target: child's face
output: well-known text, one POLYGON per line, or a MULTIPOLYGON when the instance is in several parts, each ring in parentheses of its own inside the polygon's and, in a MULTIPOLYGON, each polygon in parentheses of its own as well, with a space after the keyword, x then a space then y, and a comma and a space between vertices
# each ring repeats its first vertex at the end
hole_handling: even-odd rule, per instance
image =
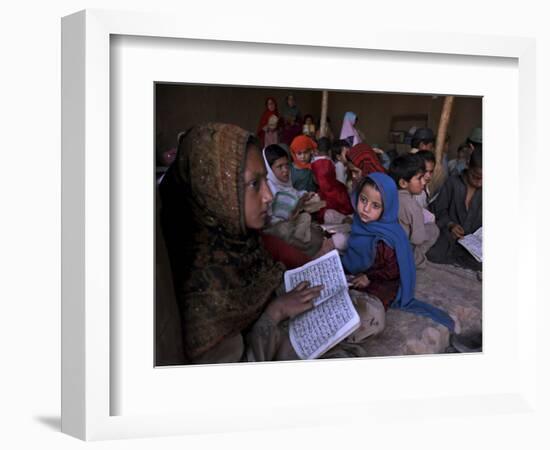
POLYGON ((303 163, 309 163, 311 160, 312 153, 312 149, 307 149, 301 152, 296 152, 296 156, 299 161, 303 163))
POLYGON ((357 212, 361 221, 367 223, 379 220, 383 212, 383 205, 381 193, 373 187, 369 185, 365 185, 359 193, 357 205, 357 212))
POLYGON ((275 175, 280 181, 285 183, 289 181, 290 175, 289 161, 287 157, 283 157, 274 161, 273 165, 270 167, 275 175))
POLYGON ((425 150, 432 151, 433 153, 434 147, 434 142, 420 142, 419 147, 418 145, 418 150, 425 150))
POLYGON ((248 229, 260 230, 266 224, 268 204, 272 201, 273 197, 267 182, 266 171, 262 157, 259 150, 254 145, 248 149, 244 177, 244 209, 245 223, 248 229))
POLYGON ((482 187, 482 169, 478 168, 469 168, 467 172, 467 181, 470 186, 476 189, 478 189, 482 187))
POLYGON ((313 120, 309 117, 307 119, 306 117, 305 124, 307 125, 311 125, 313 124, 313 120))
POLYGON ((431 181, 433 174, 435 166, 435 163, 431 161, 426 161, 425 164, 425 170, 424 177, 425 185, 426 185, 431 181))
POLYGON ((403 179, 399 179, 399 184, 401 188, 406 190, 410 193, 414 195, 421 194, 426 184, 424 177, 424 172, 419 172, 411 178, 408 182, 403 179))

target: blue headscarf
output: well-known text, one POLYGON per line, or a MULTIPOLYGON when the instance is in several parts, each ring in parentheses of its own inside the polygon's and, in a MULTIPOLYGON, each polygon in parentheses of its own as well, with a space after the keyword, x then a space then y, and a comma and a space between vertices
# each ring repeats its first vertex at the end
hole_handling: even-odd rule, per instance
MULTIPOLYGON (((367 175, 377 186, 383 201, 383 212, 379 220, 367 223, 362 222, 357 212, 354 215, 351 234, 348 243, 348 248, 342 259, 343 266, 348 272, 354 274, 364 272, 374 264, 377 243, 381 240, 395 250, 400 273, 400 286, 391 307, 428 317, 454 331, 454 321, 447 313, 440 309, 414 298, 416 279, 416 270, 414 258, 410 242, 398 221, 399 203, 396 182, 386 174, 375 172, 367 175)), ((363 181, 352 195, 352 205, 356 211, 360 189, 365 185, 363 181)))

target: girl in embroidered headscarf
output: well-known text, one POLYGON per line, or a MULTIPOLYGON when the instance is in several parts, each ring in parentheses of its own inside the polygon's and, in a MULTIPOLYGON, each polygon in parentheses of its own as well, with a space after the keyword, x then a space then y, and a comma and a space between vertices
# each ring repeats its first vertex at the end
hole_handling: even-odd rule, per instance
POLYGON ((454 331, 454 321, 446 312, 427 303, 415 299, 416 272, 414 258, 408 239, 398 221, 399 202, 396 184, 388 175, 381 173, 372 173, 361 181, 357 190, 353 192, 352 200, 355 210, 351 233, 348 243, 348 248, 342 260, 345 270, 355 276, 352 282, 353 287, 366 290, 381 299, 384 305, 428 317, 454 331))
POLYGON ((307 136, 301 135, 294 138, 290 146, 292 158, 291 171, 291 175, 293 186, 298 190, 304 190, 310 192, 316 192, 317 187, 310 164, 313 152, 317 147, 317 143, 307 136))
MULTIPOLYGON (((268 123, 271 116, 275 115, 279 119, 280 117, 277 107, 277 103, 274 97, 268 97, 265 102, 265 109, 260 118, 257 130, 257 135, 260 140, 260 143, 262 147, 265 145, 265 133, 268 129, 268 123)), ((277 131, 279 128, 279 120, 278 119, 277 127, 277 131)))
POLYGON ((275 289, 281 285, 284 267, 274 262, 260 243, 259 231, 264 225, 272 195, 266 180, 266 173, 261 153, 247 132, 235 126, 222 124, 204 124, 194 128, 181 142, 176 161, 172 165, 163 181, 163 228, 171 258, 176 294, 182 321, 183 338, 186 354, 192 363, 210 363, 267 360, 296 357, 279 323, 311 308, 313 299, 318 296, 321 287, 308 287, 305 283, 285 295, 275 296, 275 289))
MULTIPOLYGON (((262 150, 267 171, 267 181, 273 196, 273 200, 268 209, 268 223, 263 230, 264 234, 278 237, 288 244, 306 255, 308 260, 318 257, 334 248, 330 243, 324 242, 324 234, 322 228, 312 220, 311 212, 307 212, 308 202, 314 200, 315 194, 296 190, 292 185, 288 153, 279 145, 271 145, 262 150)), ((299 266, 304 264, 302 258, 295 260, 284 260, 287 268, 299 266)))
POLYGON ((340 139, 348 141, 349 146, 351 147, 362 142, 362 140, 358 131, 355 127, 357 120, 357 115, 352 112, 346 112, 344 117, 340 134, 340 139))

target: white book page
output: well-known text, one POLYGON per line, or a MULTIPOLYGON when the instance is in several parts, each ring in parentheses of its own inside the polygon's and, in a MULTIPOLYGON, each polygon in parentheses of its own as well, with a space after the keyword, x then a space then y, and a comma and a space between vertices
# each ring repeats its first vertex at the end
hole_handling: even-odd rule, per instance
POLYGON ((291 343, 298 356, 302 359, 314 359, 320 356, 348 336, 359 327, 360 320, 346 288, 318 306, 292 319, 289 326, 289 335, 291 343))
POLYGON ((475 233, 467 235, 463 238, 457 241, 468 250, 477 261, 482 262, 482 227, 480 227, 475 233))
POLYGON ((311 286, 323 285, 324 287, 319 296, 314 302, 316 307, 340 291, 348 289, 346 279, 338 251, 334 250, 324 255, 319 258, 293 270, 286 271, 284 275, 285 287, 287 293, 303 281, 309 281, 311 286))
POLYGON ((482 240, 482 227, 481 227, 474 233, 472 234, 477 237, 481 242, 482 240))

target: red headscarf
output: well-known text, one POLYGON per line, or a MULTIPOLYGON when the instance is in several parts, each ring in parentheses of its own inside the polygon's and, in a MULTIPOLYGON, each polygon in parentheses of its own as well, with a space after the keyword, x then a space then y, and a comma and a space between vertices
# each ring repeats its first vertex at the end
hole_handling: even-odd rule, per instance
POLYGON ((318 193, 321 199, 326 201, 326 207, 319 211, 319 220, 324 221, 324 215, 327 209, 333 209, 343 214, 347 215, 353 213, 353 208, 345 185, 336 179, 336 175, 334 163, 330 159, 321 158, 314 161, 311 165, 316 181, 319 186, 318 193))
POLYGON ((293 161, 296 167, 300 169, 311 169, 311 163, 305 163, 299 160, 296 155, 297 154, 309 149, 312 150, 317 148, 317 144, 309 137, 304 135, 301 135, 294 138, 290 146, 293 161))
POLYGON ((377 155, 374 151, 371 146, 365 143, 360 143, 353 146, 346 155, 347 159, 353 163, 357 167, 361 169, 363 178, 371 173, 376 172, 386 173, 386 171, 379 160, 377 155))

